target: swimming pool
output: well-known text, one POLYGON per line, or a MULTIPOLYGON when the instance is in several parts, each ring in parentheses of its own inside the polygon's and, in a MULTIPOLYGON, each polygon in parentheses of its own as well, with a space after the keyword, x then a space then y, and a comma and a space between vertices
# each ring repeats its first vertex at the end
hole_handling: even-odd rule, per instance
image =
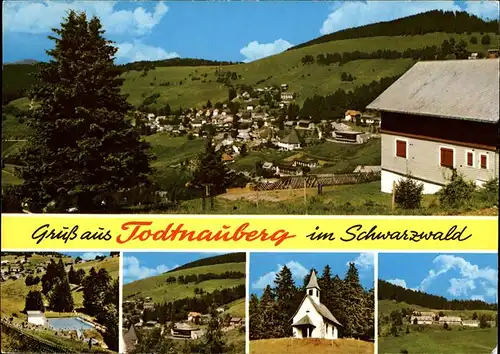
POLYGON ((64 317, 60 318, 48 318, 49 327, 55 330, 76 330, 79 336, 82 334, 84 330, 88 329, 92 329, 95 327, 90 324, 84 321, 77 317, 64 317))

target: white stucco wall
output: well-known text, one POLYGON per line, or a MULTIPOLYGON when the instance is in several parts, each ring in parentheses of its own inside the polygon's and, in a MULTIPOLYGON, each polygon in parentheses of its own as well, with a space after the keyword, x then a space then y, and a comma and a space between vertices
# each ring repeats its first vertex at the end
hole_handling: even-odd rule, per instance
MULTIPOLYGON (((393 187, 393 183, 397 183, 400 180, 405 178, 405 177, 395 173, 385 170, 381 170, 381 191, 385 193, 392 193, 393 187)), ((434 194, 438 192, 442 187, 441 185, 429 183, 430 182, 424 182, 418 179, 418 182, 423 184, 424 188, 423 193, 426 194, 434 194)))
MULTIPOLYGON (((316 326, 310 335, 311 338, 338 339, 338 332, 337 328, 329 324, 329 330, 327 334, 326 328, 326 324, 322 316, 317 312, 310 299, 306 298, 303 303, 301 307, 293 319, 293 323, 298 321, 305 316, 308 315, 312 322, 316 326)), ((302 332, 299 328, 293 327, 293 336, 296 338, 302 338, 302 332)))
POLYGON ((36 325, 46 326, 46 319, 44 315, 35 315, 29 314, 28 317, 28 323, 30 323, 36 325))

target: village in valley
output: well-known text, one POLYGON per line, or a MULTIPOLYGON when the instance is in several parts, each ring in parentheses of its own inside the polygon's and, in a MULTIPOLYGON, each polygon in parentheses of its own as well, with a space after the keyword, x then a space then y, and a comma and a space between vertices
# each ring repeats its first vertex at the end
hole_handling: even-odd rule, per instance
MULTIPOLYGON (((147 352, 166 353, 173 351, 180 353, 245 353, 245 300, 246 294, 245 285, 245 252, 208 257, 197 254, 198 259, 186 263, 162 274, 125 283, 124 287, 122 344, 126 353, 130 354, 147 352)), ((172 254, 159 253, 154 256, 167 262, 172 254)), ((125 256, 134 257, 140 261, 144 258, 132 253, 125 256)), ((127 277, 127 264, 124 268, 124 276, 127 277)), ((189 255, 185 254, 182 259, 188 259, 189 255)))
POLYGON ((2 335, 1 344, 2 352, 72 352, 109 353, 118 352, 119 339, 118 334, 118 292, 119 252, 108 255, 93 254, 91 259, 82 254, 70 255, 53 252, 10 252, 1 254, 1 297, 2 335))
POLYGON ((274 255, 275 262, 263 262, 264 257, 269 260, 269 254, 250 254, 250 279, 253 290, 249 302, 249 321, 250 353, 294 354, 315 351, 322 353, 374 353, 374 326, 375 316, 373 280, 373 268, 370 264, 371 254, 302 254, 287 253, 274 255), (316 266, 323 262, 327 262, 319 272, 313 268, 309 270, 304 267, 307 260, 316 266), (284 262, 284 266, 278 265, 278 271, 265 273, 265 269, 271 269, 276 262, 284 262), (339 277, 337 270, 346 270, 343 278, 339 277), (358 272, 356 264, 363 259, 363 264, 358 272))

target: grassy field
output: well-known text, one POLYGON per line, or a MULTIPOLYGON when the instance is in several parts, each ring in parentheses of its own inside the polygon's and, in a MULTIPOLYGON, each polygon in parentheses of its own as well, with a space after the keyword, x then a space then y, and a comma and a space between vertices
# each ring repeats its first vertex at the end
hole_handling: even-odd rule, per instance
POLYGON ((490 354, 497 344, 497 328, 489 328, 487 329, 469 329, 461 331, 454 329, 447 331, 441 329, 431 330, 423 332, 412 332, 403 336, 395 337, 380 337, 378 344, 378 353, 383 354, 398 354, 405 348, 409 353, 430 354, 490 354))
MULTIPOLYGON (((465 34, 430 33, 425 35, 363 38, 333 41, 282 53, 249 63, 226 66, 222 67, 224 71, 235 72, 243 77, 232 84, 256 85, 259 80, 267 79, 257 87, 288 83, 290 91, 299 93, 297 101, 300 105, 305 99, 315 94, 326 95, 339 88, 349 89, 378 80, 383 77, 401 74, 414 62, 410 59, 401 59, 391 60, 377 59, 353 61, 341 67, 337 65, 321 66, 315 64, 303 66, 300 59, 309 54, 315 56, 322 53, 347 52, 359 51, 366 52, 374 52, 380 49, 386 49, 402 51, 409 48, 419 48, 435 45, 439 47, 443 40, 453 37, 457 42, 463 38, 468 44, 468 51, 479 51, 484 53, 491 47, 480 44, 469 44, 470 36, 482 37, 479 33, 465 34), (345 83, 340 80, 340 75, 343 71, 351 73, 357 78, 354 83, 345 83)), ((144 78, 139 71, 131 71, 124 74, 123 92, 129 94, 129 101, 137 106, 148 96, 154 93, 160 94, 156 104, 161 107, 168 102, 171 107, 200 107, 209 99, 213 102, 227 100, 227 87, 220 83, 216 82, 215 67, 164 67, 150 71, 144 78), (169 86, 159 85, 168 82, 169 86)), ((491 43, 498 43, 498 34, 490 34, 491 43)))
MULTIPOLYGON (((25 285, 25 277, 15 280, 8 280, 2 283, 0 292, 2 304, 1 309, 2 315, 8 316, 15 314, 20 318, 26 318, 21 312, 24 308, 26 296, 30 290, 41 290, 41 283, 29 287, 25 285)), ((101 262, 93 261, 79 264, 75 266, 75 269, 83 269, 88 273, 91 267, 95 267, 96 270, 102 268, 106 269, 113 278, 117 279, 119 275, 119 258, 116 257, 112 258, 107 258, 101 262)), ((50 259, 46 256, 36 254, 28 260, 30 262, 25 265, 25 269, 29 269, 50 259)), ((76 308, 81 307, 83 302, 83 294, 80 287, 73 287, 73 297, 76 308)), ((15 256, 9 256, 2 257, 3 260, 15 261, 15 256)), ((62 259, 65 261, 69 260, 69 257, 62 259)), ((39 272, 38 276, 40 277, 44 274, 39 272)))
POLYGON ((245 278, 235 279, 214 279, 202 282, 198 284, 193 283, 185 284, 168 284, 165 282, 166 278, 173 276, 177 277, 182 275, 212 273, 219 274, 228 271, 234 271, 245 272, 245 263, 231 263, 203 266, 166 273, 156 276, 135 281, 124 285, 123 288, 123 295, 124 299, 131 299, 150 296, 154 302, 166 302, 188 297, 194 297, 194 288, 202 288, 207 292, 211 292, 217 289, 230 288, 241 284, 245 284, 245 278))
POLYGON ((228 345, 233 346, 233 350, 231 350, 231 353, 241 353, 241 354, 245 353, 246 341, 244 332, 240 332, 238 328, 234 328, 224 333, 224 338, 227 342, 228 345))
POLYGON ((245 308, 245 299, 244 298, 240 299, 239 299, 232 302, 227 305, 228 307, 227 313, 228 313, 235 317, 239 317, 244 318, 246 313, 245 308))
POLYGON ((351 339, 339 339, 334 341, 318 339, 302 339, 281 338, 277 339, 271 339, 251 341, 250 344, 250 354, 309 354, 313 353, 330 354, 373 354, 374 350, 374 344, 367 342, 351 339))

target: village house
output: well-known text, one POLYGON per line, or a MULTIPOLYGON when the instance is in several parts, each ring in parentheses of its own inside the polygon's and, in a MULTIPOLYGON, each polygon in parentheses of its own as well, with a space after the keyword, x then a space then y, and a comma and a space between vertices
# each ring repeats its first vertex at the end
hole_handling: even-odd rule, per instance
POLYGON ((461 317, 451 316, 442 316, 444 317, 439 317, 439 324, 443 324, 444 326, 445 322, 447 325, 460 325, 462 324, 462 320, 461 317))
POLYGON ((399 79, 370 104, 367 108, 380 111, 382 120, 381 126, 382 162, 381 191, 391 193, 395 182, 408 175, 424 184, 424 194, 433 194, 440 190, 449 180, 454 169, 468 180, 473 181, 479 186, 499 176, 498 130, 499 124, 499 59, 485 60, 422 61, 417 63, 399 79))
POLYGON ((353 131, 347 130, 349 131, 334 131, 332 135, 334 139, 335 140, 339 142, 349 143, 354 144, 362 144, 369 140, 370 136, 371 135, 363 132, 353 131))
POLYGON ((488 52, 488 58, 490 59, 494 59, 499 58, 499 49, 489 49, 488 52))
POLYGON ((216 309, 217 313, 223 313, 225 311, 224 307, 219 307, 216 309))
MULTIPOLYGON (((282 91, 287 91, 288 89, 288 84, 281 84, 280 87, 282 91)), ((266 88, 267 90, 267 87, 266 88)))
POLYGON ((188 325, 190 324, 179 323, 175 323, 174 328, 171 329, 171 334, 172 336, 177 338, 192 339, 196 339, 200 338, 203 334, 203 332, 199 327, 188 325))
POLYGON ((361 112, 354 110, 347 110, 345 113, 344 120, 350 122, 355 122, 357 118, 360 118, 361 116, 361 112))
POLYGON ((288 151, 296 150, 301 148, 302 140, 295 129, 292 129, 290 133, 285 137, 276 143, 277 146, 282 149, 288 151))
POLYGON ((282 177, 287 176, 295 176, 302 175, 303 171, 298 167, 293 166, 292 164, 287 164, 283 163, 275 166, 275 173, 278 175, 282 177))
POLYGON ((296 128, 299 129, 304 129, 311 130, 315 128, 315 124, 308 120, 298 120, 296 128))
POLYGON ((282 102, 283 101, 290 101, 294 99, 295 98, 295 94, 291 92, 282 92, 280 96, 282 102))
POLYGON ((291 319, 292 323, 293 337, 298 338, 315 338, 330 339, 334 340, 338 338, 338 329, 341 325, 331 313, 329 309, 320 302, 320 290, 315 272, 312 271, 308 285, 306 287, 306 293, 299 307, 291 319))
POLYGON ((44 314, 40 311, 27 311, 28 320, 27 318, 28 323, 41 326, 46 326, 47 324, 47 320, 44 314))
POLYGON ((231 327, 236 327, 242 324, 243 322, 242 318, 238 317, 231 317, 230 322, 229 322, 231 327))
POLYGON ((432 316, 412 316, 410 320, 412 324, 413 324, 432 325, 434 321, 434 317, 432 316))
POLYGON ((201 316, 201 313, 195 312, 189 312, 187 320, 190 322, 198 323, 201 316))
POLYGON ((462 325, 468 327, 479 327, 480 323, 478 320, 462 320, 462 325))
POLYGON ((311 169, 318 167, 318 162, 316 159, 308 158, 301 158, 299 159, 295 159, 292 164, 292 166, 297 167, 307 167, 311 169))

